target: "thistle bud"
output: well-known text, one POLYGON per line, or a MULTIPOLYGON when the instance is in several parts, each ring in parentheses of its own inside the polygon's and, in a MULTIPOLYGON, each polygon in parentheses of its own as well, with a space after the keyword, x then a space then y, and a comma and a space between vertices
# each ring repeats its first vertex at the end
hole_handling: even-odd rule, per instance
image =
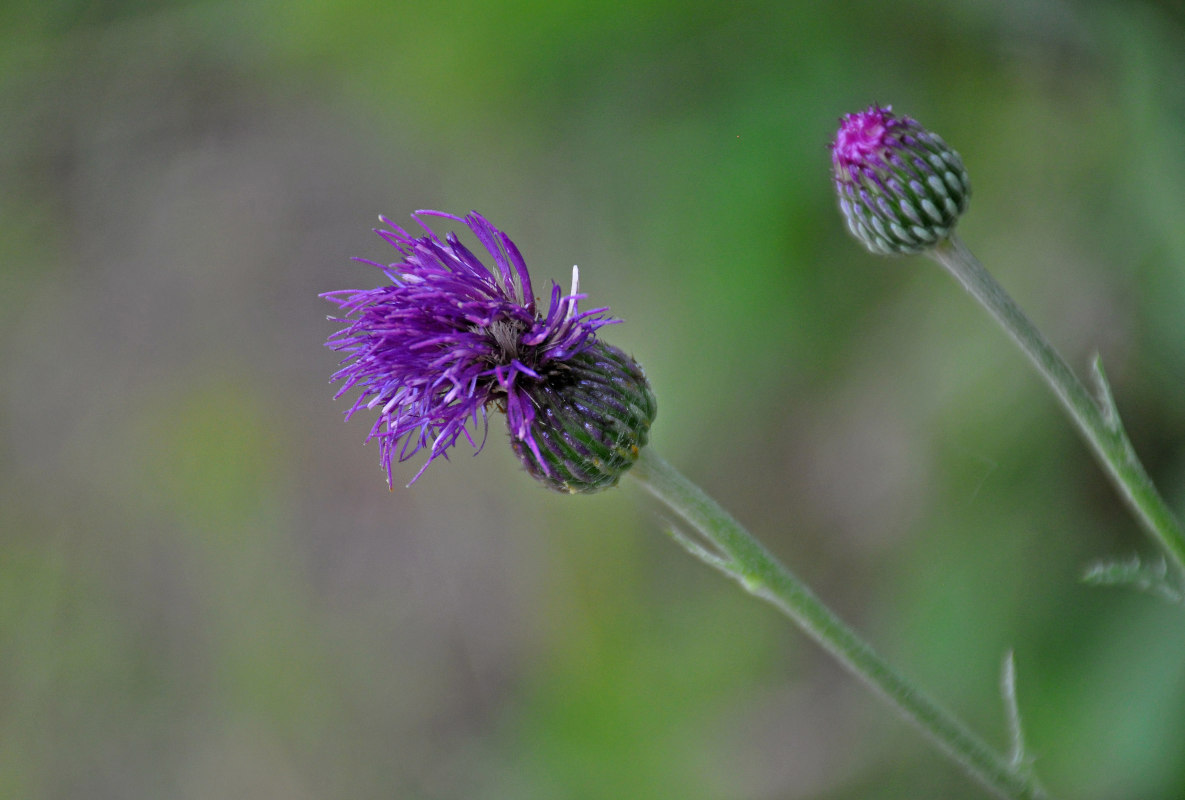
POLYGON ((966 210, 971 187, 960 156, 940 138, 909 117, 896 117, 889 107, 875 107, 843 117, 832 146, 833 175, 841 209, 851 233, 875 254, 912 254, 929 249, 952 234, 958 217, 966 210))
POLYGON ((598 340, 579 353, 559 363, 539 380, 522 382, 521 389, 534 413, 526 420, 512 407, 507 408, 512 447, 528 472, 552 489, 570 493, 592 493, 615 485, 636 460, 648 440, 649 430, 657 412, 656 400, 640 366, 623 352, 598 340))

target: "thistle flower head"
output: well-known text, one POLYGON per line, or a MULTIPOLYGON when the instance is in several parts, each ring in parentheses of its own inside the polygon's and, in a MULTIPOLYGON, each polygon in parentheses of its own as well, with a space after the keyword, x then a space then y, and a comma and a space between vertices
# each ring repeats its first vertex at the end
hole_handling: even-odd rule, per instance
POLYGON ((595 491, 615 485, 621 476, 636 460, 648 440, 650 426, 657 412, 656 400, 639 365, 623 351, 598 341, 552 371, 546 379, 525 384, 524 390, 537 410, 529 428, 530 437, 511 437, 512 445, 527 471, 551 488, 570 493, 595 491))
POLYGON ((418 211, 414 216, 427 235, 416 237, 383 218, 389 228, 375 231, 400 252, 401 260, 387 265, 365 261, 383 271, 391 284, 368 290, 340 290, 321 295, 341 307, 344 315, 330 318, 344 325, 326 344, 346 356, 332 379, 343 382, 335 397, 362 390, 345 414, 347 419, 363 408, 379 411, 367 439, 379 439, 381 464, 393 483, 393 465, 427 449, 428 459, 412 481, 462 437, 479 450, 488 429, 488 409, 504 411, 515 452, 531 454, 538 461, 543 477, 551 476, 547 435, 539 423, 541 387, 558 385, 596 342, 596 330, 613 322, 602 308, 579 312, 578 271, 574 267, 572 292, 565 295, 553 284, 546 313, 538 307, 525 261, 511 239, 476 212, 462 218, 436 211, 418 211), (467 225, 494 264, 490 268, 450 231, 442 240, 423 222, 423 217, 440 217, 467 225), (479 426, 482 430, 480 442, 473 436, 479 426))
POLYGON ((832 146, 833 176, 842 213, 852 234, 875 254, 905 254, 922 252, 952 235, 957 219, 967 208, 971 185, 960 157, 944 141, 911 118, 894 116, 890 107, 872 106, 863 111, 844 116, 832 146))

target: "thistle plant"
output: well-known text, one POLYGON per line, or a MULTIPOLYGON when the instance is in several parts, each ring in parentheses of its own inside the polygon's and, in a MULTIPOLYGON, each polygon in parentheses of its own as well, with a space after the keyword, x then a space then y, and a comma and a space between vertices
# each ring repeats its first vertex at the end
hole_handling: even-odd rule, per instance
MULTIPOLYGON (((842 213, 852 234, 874 254, 889 255, 923 253, 943 265, 992 316, 1024 352, 1057 397, 1142 527, 1161 547, 1175 568, 1171 579, 1166 572, 1151 590, 1168 599, 1181 597, 1185 569, 1185 533, 1145 471, 1125 431, 1098 356, 1091 362, 1095 393, 1089 392, 1065 361, 1007 293, 955 234, 956 220, 967 208, 971 188, 960 156, 940 139, 911 118, 895 116, 890 107, 875 107, 843 117, 832 147, 833 175, 842 213)), ((1115 583, 1132 571, 1095 565, 1086 575, 1094 583, 1115 583)), ((1150 572, 1140 571, 1130 584, 1147 590, 1150 572)))
POLYGON ((390 486, 396 464, 426 450, 425 463, 411 480, 463 438, 478 449, 487 438, 490 413, 505 415, 509 442, 528 473, 549 489, 581 494, 608 488, 628 474, 690 526, 693 535, 672 529, 672 537, 693 555, 738 581, 743 588, 775 606, 998 797, 1016 800, 1047 797, 1029 772, 1020 737, 1010 660, 1006 664, 1004 696, 1011 730, 1012 754, 1000 754, 896 670, 717 503, 646 446, 658 407, 642 368, 629 356, 599 339, 600 329, 614 321, 603 308, 580 312, 577 269, 569 295, 553 285, 546 312, 537 304, 524 258, 509 237, 475 212, 463 218, 426 210, 415 214, 426 235, 415 237, 396 225, 377 231, 402 257, 391 265, 367 261, 390 281, 379 288, 325 293, 344 313, 330 318, 343 326, 326 344, 345 356, 333 379, 342 383, 337 397, 359 390, 345 417, 366 409, 378 412, 367 438, 380 441, 380 461, 390 486), (466 225, 486 251, 491 268, 450 232, 441 240, 422 220, 426 217, 442 218, 466 225))

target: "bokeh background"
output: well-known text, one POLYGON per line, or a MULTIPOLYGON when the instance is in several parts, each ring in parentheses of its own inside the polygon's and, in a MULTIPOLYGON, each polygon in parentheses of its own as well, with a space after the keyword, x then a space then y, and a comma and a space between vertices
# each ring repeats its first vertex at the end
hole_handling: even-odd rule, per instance
POLYGON ((901 668, 1001 748, 1007 742, 997 684, 1002 655, 1015 650, 1022 710, 1038 773, 1058 796, 1084 799, 1185 797, 1185 629, 1181 610, 1135 592, 1084 587, 1079 575, 1093 559, 1154 553, 1027 362, 945 274, 925 259, 877 260, 846 236, 831 193, 827 145, 839 115, 880 101, 918 118, 962 152, 976 191, 960 232, 1079 370, 1100 350, 1137 448, 1173 506, 1185 511, 1185 19, 1177 2, 602 2, 5 0, 0 6, 0 798, 659 798, 752 800, 987 797, 775 612, 687 556, 663 534, 664 516, 635 485, 575 499, 546 493, 521 473, 496 423, 479 459, 462 449, 411 487, 387 491, 363 420, 342 424, 322 290, 373 286, 376 275, 349 258, 394 259, 371 230, 380 212, 402 221, 416 208, 479 209, 519 242, 540 285, 582 266, 582 289, 626 321, 607 334, 646 366, 660 401, 652 445, 725 504, 901 668))

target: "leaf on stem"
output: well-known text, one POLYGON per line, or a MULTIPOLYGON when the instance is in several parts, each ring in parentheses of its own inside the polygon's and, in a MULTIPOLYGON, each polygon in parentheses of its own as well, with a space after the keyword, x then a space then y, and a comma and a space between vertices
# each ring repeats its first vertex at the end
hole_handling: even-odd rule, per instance
POLYGON ((665 529, 666 533, 692 555, 705 563, 738 580, 742 579, 742 574, 735 562, 715 552, 710 551, 692 537, 684 533, 673 524, 668 524, 665 529))
POLYGON ((1105 425, 1111 432, 1116 433, 1121 432, 1122 426, 1116 404, 1102 365, 1101 356, 1096 352, 1092 358, 1091 367, 1091 373, 1094 383, 1097 397, 1096 401, 1099 405, 1105 425))
POLYGON ((1148 563, 1143 561, 1136 555, 1125 561, 1103 561, 1097 562, 1088 567, 1082 578, 1085 583, 1095 586, 1106 586, 1125 587, 1152 594, 1173 604, 1185 604, 1185 590, 1177 581, 1170 577, 1167 562, 1163 557, 1148 563))
POLYGON ((1013 650, 1006 653, 1002 666, 1000 689, 1004 704, 1010 742, 1009 759, 1013 770, 1022 773, 1027 773, 1031 764, 1031 760, 1026 751, 1016 691, 1016 673, 1013 650))

